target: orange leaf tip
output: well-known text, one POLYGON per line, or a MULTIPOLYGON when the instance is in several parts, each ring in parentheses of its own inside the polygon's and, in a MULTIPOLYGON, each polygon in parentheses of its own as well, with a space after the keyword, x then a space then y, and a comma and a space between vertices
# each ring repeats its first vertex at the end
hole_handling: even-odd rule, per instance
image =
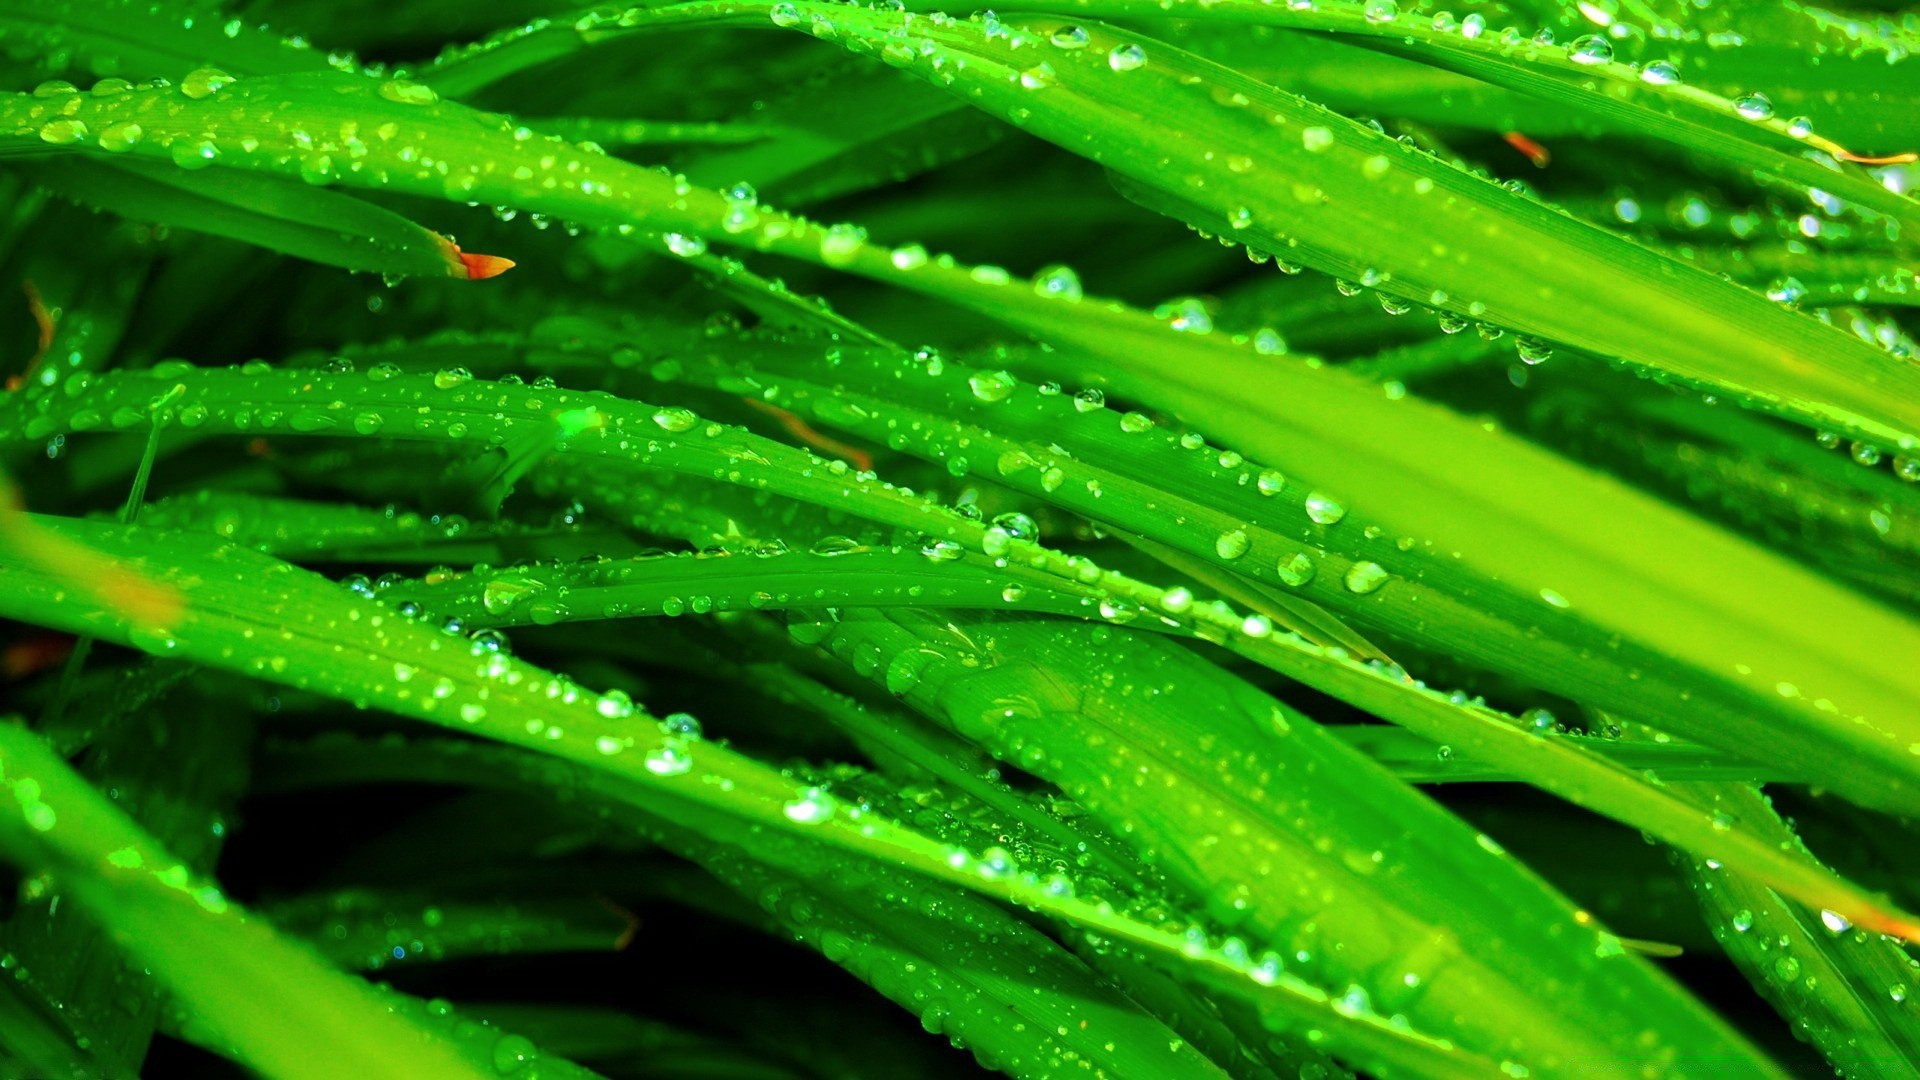
POLYGON ((499 256, 461 252, 456 249, 456 253, 466 272, 466 277, 470 280, 482 280, 495 277, 514 267, 515 261, 499 256))
POLYGON ((1904 164, 1920 161, 1920 154, 1908 152, 1882 156, 1869 156, 1856 154, 1849 151, 1842 151, 1837 156, 1840 160, 1873 166, 1904 164))

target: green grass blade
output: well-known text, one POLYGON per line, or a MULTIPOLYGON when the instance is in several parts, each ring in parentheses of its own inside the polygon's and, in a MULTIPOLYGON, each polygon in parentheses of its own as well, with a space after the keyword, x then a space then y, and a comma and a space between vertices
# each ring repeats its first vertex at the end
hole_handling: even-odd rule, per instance
POLYGON ((273 1077, 335 1076, 343 1068, 366 1077, 413 1076, 424 1070, 446 1077, 488 1076, 454 1048, 390 1012, 381 997, 369 988, 332 971, 243 912, 204 879, 192 873, 20 727, 0 727, 0 764, 16 805, 0 820, 0 840, 14 862, 57 870, 62 886, 112 930, 117 939, 157 975, 240 1060, 273 1077), (210 954, 226 958, 217 968, 203 963, 210 954), (393 1047, 406 1047, 404 1058, 391 1056, 393 1047))
POLYGON ((174 167, 130 161, 90 161, 71 157, 51 159, 34 167, 36 180, 65 196, 134 219, 195 230, 249 243, 310 261, 398 278, 415 276, 469 278, 468 268, 451 240, 390 211, 337 192, 313 189, 290 181, 232 171, 193 174, 174 167))

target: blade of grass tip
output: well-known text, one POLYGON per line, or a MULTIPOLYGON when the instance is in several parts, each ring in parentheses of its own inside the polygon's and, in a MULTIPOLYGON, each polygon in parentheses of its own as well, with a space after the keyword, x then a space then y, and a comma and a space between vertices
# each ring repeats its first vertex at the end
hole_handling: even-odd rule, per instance
POLYGON ((213 885, 187 869, 23 728, 0 724, 0 772, 13 797, 11 811, 0 815, 0 848, 16 864, 55 872, 61 888, 86 908, 246 1065, 277 1078, 446 1076, 483 1078, 495 1075, 394 1013, 371 987, 329 969, 246 914, 213 885), (219 965, 205 963, 208 956, 223 957, 219 965))
POLYGON ((31 174, 56 193, 130 218, 210 233, 318 263, 379 274, 394 279, 417 276, 466 278, 492 276, 500 271, 487 266, 479 274, 450 240, 393 212, 352 197, 276 178, 233 171, 190 173, 170 165, 70 158, 48 160, 32 167, 31 174))
MULTIPOLYGON (((1920 1058, 1920 1020, 1905 1000, 1920 983, 1920 965, 1897 940, 1857 929, 1834 911, 1819 911, 1785 899, 1754 880, 1711 862, 1688 858, 1683 865, 1719 942, 1752 984, 1792 1024, 1797 1034, 1816 1045, 1841 1075, 1851 1078, 1911 1077, 1920 1058)), ((1780 845, 1804 851, 1804 845, 1756 787, 1717 783, 1711 793, 1780 845)))

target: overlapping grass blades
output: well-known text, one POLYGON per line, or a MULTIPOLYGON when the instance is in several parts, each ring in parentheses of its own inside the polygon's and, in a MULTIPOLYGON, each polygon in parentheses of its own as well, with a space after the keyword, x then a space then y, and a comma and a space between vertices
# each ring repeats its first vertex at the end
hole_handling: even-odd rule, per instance
MULTIPOLYGON (((1015 17, 951 6, 693 2, 571 11, 537 0, 483 12, 439 0, 395 4, 386 25, 292 0, 236 5, 2 2, 0 268, 28 284, 0 329, 23 352, 0 407, 0 457, 36 514, 0 517, 0 615, 27 627, 2 655, 29 720, 2 730, 5 857, 34 876, 0 932, 26 971, 0 994, 0 1051, 45 1072, 127 1071, 156 1029, 273 1076, 331 1071, 589 1075, 467 1015, 527 1019, 599 1065, 663 1035, 626 1014, 536 1000, 472 1009, 375 990, 338 968, 430 983, 467 962, 577 965, 653 931, 598 895, 665 896, 749 951, 769 932, 820 954, 995 1069, 1022 1076, 1796 1075, 1808 1064, 1666 945, 1619 936, 1592 915, 1659 894, 1529 847, 1518 786, 1419 793, 1409 783, 1467 779, 1529 785, 1674 847, 1734 965, 1847 1076, 1910 1073, 1914 883, 1846 849, 1809 851, 1754 785, 1812 785, 1809 838, 1920 808, 1913 524, 1920 394, 1912 368, 1911 25, 1790 5, 1289 3, 1048 0, 1015 17), (355 793, 396 787, 439 805, 397 814, 338 879, 238 906, 205 875, 238 791, 272 836, 274 799, 351 819, 355 793), (220 773, 170 811, 172 786, 109 766, 152 725, 157 749, 220 773), (169 1003, 105 1015, 144 965, 169 1003), (189 709, 212 725, 179 745, 158 742, 189 709), (142 689, 122 716, 98 703, 129 679, 142 689), (48 934, 60 897, 93 921, 48 934), (93 790, 123 785, 137 824, 93 790)), ((705 1066, 761 1075, 754 1050, 675 1028, 705 1066)), ((262 857, 244 844, 221 868, 245 882, 262 857)))

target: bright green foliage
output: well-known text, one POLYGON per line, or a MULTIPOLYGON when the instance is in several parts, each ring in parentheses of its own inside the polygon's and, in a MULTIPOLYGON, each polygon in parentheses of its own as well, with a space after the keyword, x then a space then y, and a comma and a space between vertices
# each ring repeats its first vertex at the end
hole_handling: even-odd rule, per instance
POLYGON ((1920 345, 1914 338, 1920 10, 1875 0, 1845 10, 1743 0, 1041 0, 1011 15, 960 4, 702 0, 575 10, 556 0, 0 0, 0 468, 1 859, 18 894, 0 910, 0 1064, 4 1075, 539 1076, 1499 1077, 1920 1076, 1920 876, 1920 345))

